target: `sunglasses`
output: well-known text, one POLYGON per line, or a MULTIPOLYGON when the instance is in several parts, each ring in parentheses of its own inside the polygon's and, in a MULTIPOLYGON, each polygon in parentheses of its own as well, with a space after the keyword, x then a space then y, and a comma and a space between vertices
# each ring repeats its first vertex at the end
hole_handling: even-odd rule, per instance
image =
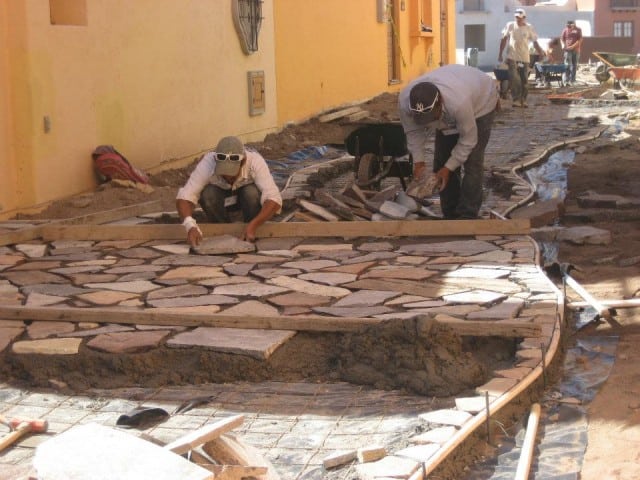
POLYGON ((232 154, 216 153, 216 159, 219 161, 224 161, 229 160, 235 162, 241 161, 244 157, 243 155, 237 154, 232 154))
POLYGON ((427 113, 433 110, 439 98, 439 92, 437 92, 431 105, 427 106, 426 106, 421 102, 416 103, 415 107, 410 107, 410 110, 417 113, 427 113))

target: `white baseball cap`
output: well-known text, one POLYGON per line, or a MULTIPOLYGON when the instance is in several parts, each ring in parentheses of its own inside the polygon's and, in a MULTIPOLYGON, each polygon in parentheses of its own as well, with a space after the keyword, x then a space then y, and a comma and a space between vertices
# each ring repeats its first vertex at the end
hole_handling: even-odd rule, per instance
POLYGON ((515 17, 524 18, 526 17, 526 13, 524 9, 520 8, 518 8, 514 11, 514 15, 515 17))

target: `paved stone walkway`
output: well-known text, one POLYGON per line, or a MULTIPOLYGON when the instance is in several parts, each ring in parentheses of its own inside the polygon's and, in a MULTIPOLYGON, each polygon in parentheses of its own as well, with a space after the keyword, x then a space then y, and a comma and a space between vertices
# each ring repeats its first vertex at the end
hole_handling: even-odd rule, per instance
MULTIPOLYGON (((213 257, 189 255, 184 244, 161 242, 91 242, 75 241, 31 242, 0 247, 0 305, 79 309, 106 307, 207 312, 261 312, 281 315, 314 314, 386 318, 400 318, 424 312, 473 322, 510 318, 540 325, 547 342, 556 324, 559 294, 537 267, 533 240, 524 236, 436 239, 334 241, 321 247, 309 239, 283 239, 258 242, 258 252, 213 257)), ((238 437, 266 455, 283 479, 370 478, 374 475, 413 479, 424 463, 474 414, 483 408, 486 391, 494 401, 540 363, 540 338, 530 338, 521 343, 512 369, 496 373, 496 379, 476 389, 475 397, 434 401, 430 398, 339 383, 244 382, 150 389, 132 387, 115 390, 89 390, 80 396, 63 394, 61 389, 24 389, 5 381, 0 384, 0 413, 7 417, 22 416, 45 418, 50 422, 50 434, 30 436, 0 455, 0 466, 16 479, 16 469, 28 468, 38 443, 73 426, 89 422, 112 426, 120 415, 140 406, 159 406, 172 413, 183 401, 203 396, 210 397, 207 404, 174 416, 145 432, 162 441, 170 441, 213 420, 242 412, 246 418, 238 437), (328 455, 373 445, 390 449, 380 462, 356 463, 328 472, 321 463, 328 455)), ((80 355, 85 348, 111 355, 149 350, 161 346, 234 352, 246 349, 246 338, 222 336, 228 332, 205 327, 196 329, 59 322, 31 322, 1 320, 0 347, 4 360, 38 352, 43 358, 80 355)), ((532 99, 529 110, 509 111, 499 117, 487 154, 487 168, 507 172, 526 158, 534 158, 547 145, 591 132, 587 119, 593 108, 539 105, 532 99)), ((253 346, 254 358, 267 359, 291 334, 287 331, 253 346)), ((0 227, 10 231, 25 225, 5 222, 0 227)), ((492 206, 500 211, 501 201, 492 206)))

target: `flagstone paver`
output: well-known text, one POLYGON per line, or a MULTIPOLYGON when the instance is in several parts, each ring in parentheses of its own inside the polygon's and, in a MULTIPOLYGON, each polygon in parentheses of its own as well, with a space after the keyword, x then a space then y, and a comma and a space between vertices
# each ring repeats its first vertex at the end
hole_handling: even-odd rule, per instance
POLYGON ((170 307, 192 307, 210 305, 221 305, 238 303, 239 300, 235 297, 221 294, 209 294, 193 297, 180 297, 164 299, 151 300, 147 300, 148 305, 155 308, 170 307))
POLYGON ((186 244, 164 244, 162 245, 154 245, 152 248, 159 250, 163 252, 174 254, 180 254, 184 255, 189 253, 190 246, 186 244))
POLYGON ((12 351, 17 354, 36 354, 59 355, 74 355, 78 353, 82 339, 66 338, 56 338, 54 339, 49 339, 22 341, 15 342, 12 346, 12 351))
MULTIPOLYGON (((8 327, 2 326, 0 329, 0 352, 4 351, 7 346, 24 332, 25 328, 13 326, 14 327, 8 327)), ((2 323, 4 326, 4 321, 2 323)))
POLYGON ((27 333, 30 339, 40 339, 67 333, 75 331, 75 325, 70 322, 62 322, 34 321, 27 328, 27 333))
POLYGON ((362 290, 350 294, 341 298, 341 299, 334 303, 334 307, 363 307, 372 306, 384 303, 387 300, 399 296, 400 292, 388 291, 362 290))
POLYGON ((254 252, 256 248, 255 244, 241 240, 237 237, 232 235, 220 235, 214 237, 204 238, 198 246, 193 247, 193 251, 198 254, 207 255, 229 254, 240 253, 254 252))
POLYGON ((166 342, 169 347, 184 348, 196 346, 221 352, 244 354, 261 360, 269 358, 274 351, 296 333, 292 331, 225 328, 199 327, 191 331, 178 334, 166 342))
POLYGON ((420 434, 414 436, 410 438, 410 442, 418 444, 430 444, 428 443, 442 444, 448 440, 457 432, 457 428, 453 426, 445 426, 441 427, 437 427, 420 434))
POLYGON ((187 279, 189 280, 204 279, 216 277, 225 277, 227 276, 220 267, 192 266, 182 266, 170 270, 158 276, 158 278, 162 280, 179 279, 187 279))
POLYGON ((77 298, 96 305, 115 305, 126 300, 128 300, 139 297, 137 293, 133 293, 107 290, 98 291, 77 295, 77 298))
POLYGON ((334 286, 339 285, 353 281, 357 279, 357 275, 355 274, 336 272, 318 272, 314 273, 308 273, 297 275, 297 278, 310 281, 315 283, 319 283, 334 286))
POLYGON ((99 325, 92 328, 87 328, 71 332, 73 333, 67 333, 63 336, 71 338, 78 338, 94 336, 105 334, 123 332, 133 331, 134 327, 126 325, 110 324, 101 327, 99 325))
POLYGON ((36 258, 45 256, 48 248, 48 244, 17 244, 13 247, 19 252, 23 253, 27 256, 31 258, 36 258))
POLYGON ((184 296, 196 296, 203 295, 208 293, 208 289, 203 286, 186 284, 174 286, 163 288, 149 292, 146 299, 174 298, 184 296))
POLYGON ((483 305, 495 302, 504 299, 505 295, 496 292, 484 290, 475 290, 473 291, 457 293, 443 296, 444 300, 449 303, 470 303, 483 305))
POLYGON ((251 316, 278 316, 278 309, 269 305, 256 300, 248 300, 232 306, 224 310, 226 315, 251 316))
POLYGON ((302 270, 295 268, 286 268, 275 267, 271 268, 257 268, 251 269, 251 274, 264 279, 277 277, 280 276, 295 276, 302 273, 302 270))
POLYGON ((306 271, 311 271, 338 266, 338 262, 330 260, 309 260, 305 261, 291 261, 285 263, 281 265, 286 268, 291 268, 298 269, 306 271))
POLYGON ((332 301, 330 297, 321 295, 317 295, 301 292, 291 292, 289 293, 272 296, 267 300, 272 304, 283 307, 294 306, 304 306, 309 307, 321 305, 324 305, 332 301))
POLYGON ((457 410, 441 409, 425 413, 419 415, 419 418, 429 423, 443 425, 448 425, 456 427, 462 426, 465 422, 471 418, 471 414, 467 412, 457 410))
POLYGON ((355 467, 360 478, 367 479, 379 479, 381 480, 395 478, 404 479, 408 479, 421 467, 420 463, 414 460, 392 456, 388 456, 375 462, 359 464, 355 467))
POLYGON ((448 242, 444 242, 424 243, 403 245, 397 250, 400 252, 415 255, 455 254, 462 256, 469 256, 500 249, 492 243, 482 240, 455 240, 448 242))
POLYGON ((280 286, 270 285, 255 282, 253 283, 244 283, 232 285, 221 285, 214 288, 213 293, 220 295, 226 295, 249 296, 262 298, 263 297, 279 293, 285 292, 289 289, 280 286))
POLYGON ((346 288, 336 287, 323 285, 294 278, 284 276, 280 276, 269 279, 268 282, 282 287, 288 289, 304 293, 339 298, 351 294, 350 290, 346 288))
POLYGON ((33 292, 28 295, 26 300, 25 305, 30 306, 43 306, 52 305, 60 303, 67 301, 66 297, 57 296, 41 294, 36 292, 33 292))
POLYGON ((151 330, 149 331, 109 333, 99 335, 87 342, 87 346, 93 349, 115 354, 140 352, 157 347, 164 337, 170 333, 170 330, 151 330))
POLYGON ((142 280, 140 281, 121 282, 101 283, 95 283, 87 284, 86 287, 96 289, 102 289, 134 293, 143 293, 160 288, 159 285, 149 281, 142 280))
POLYGON ((389 278, 415 280, 423 280, 436 274, 436 272, 424 268, 408 267, 379 267, 377 268, 373 268, 359 277, 362 278, 389 278))
POLYGON ((62 262, 56 261, 39 261, 37 262, 26 262, 16 266, 10 268, 10 271, 17 271, 40 270, 52 270, 60 266, 62 262))
POLYGON ((525 304, 524 300, 518 298, 510 297, 498 304, 484 310, 471 312, 467 315, 467 319, 471 320, 492 319, 511 319, 517 317, 522 310, 525 304))
POLYGON ((45 284, 62 284, 67 283, 67 280, 62 276, 44 271, 4 271, 3 276, 11 282, 21 287, 32 285, 45 284))
POLYGON ((425 444, 423 445, 416 445, 404 448, 396 452, 394 452, 394 456, 411 459, 420 462, 425 462, 437 452, 440 448, 440 446, 435 444, 425 444))

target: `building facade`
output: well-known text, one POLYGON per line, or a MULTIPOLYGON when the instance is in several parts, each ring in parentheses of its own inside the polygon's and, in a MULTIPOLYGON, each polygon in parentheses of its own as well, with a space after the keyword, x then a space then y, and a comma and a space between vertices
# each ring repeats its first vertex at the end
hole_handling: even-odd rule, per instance
POLYGON ((455 63, 455 0, 179 0, 22 0, 0 2, 0 49, 6 53, 0 59, 0 218, 10 218, 18 211, 45 206, 51 201, 92 190, 97 186, 90 155, 96 145, 113 145, 139 168, 150 172, 187 163, 202 151, 213 148, 221 136, 236 135, 247 141, 258 141, 289 122, 301 121, 317 113, 400 89, 409 79, 445 63, 455 63))
POLYGON ((594 29, 597 36, 620 38, 630 40, 631 44, 631 50, 618 53, 633 53, 640 54, 640 0, 609 0, 605 1, 595 1, 594 29))

